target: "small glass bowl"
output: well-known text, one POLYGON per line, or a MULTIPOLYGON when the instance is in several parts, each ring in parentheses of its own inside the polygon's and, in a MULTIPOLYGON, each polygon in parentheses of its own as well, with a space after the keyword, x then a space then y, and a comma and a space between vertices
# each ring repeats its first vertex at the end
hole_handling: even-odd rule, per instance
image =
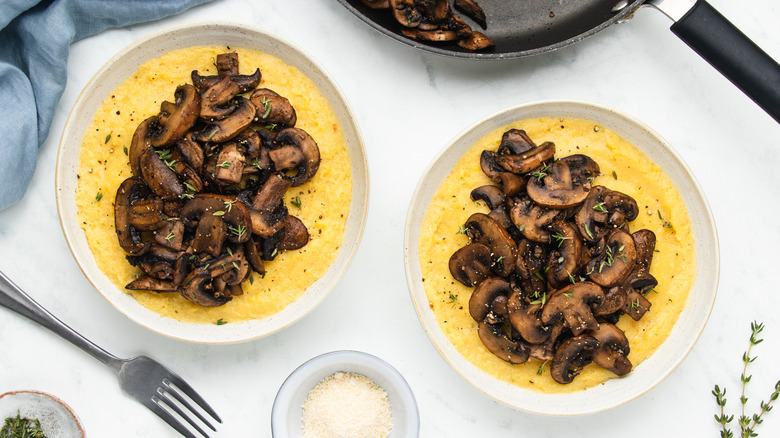
POLYGON ((390 401, 393 420, 392 429, 388 438, 418 438, 420 421, 417 403, 409 385, 400 373, 385 361, 367 353, 346 350, 326 353, 309 360, 292 372, 279 389, 273 405, 271 422, 272 436, 279 438, 300 438, 302 434, 302 407, 311 389, 324 379, 338 372, 347 372, 361 374, 369 378, 386 392, 390 401))

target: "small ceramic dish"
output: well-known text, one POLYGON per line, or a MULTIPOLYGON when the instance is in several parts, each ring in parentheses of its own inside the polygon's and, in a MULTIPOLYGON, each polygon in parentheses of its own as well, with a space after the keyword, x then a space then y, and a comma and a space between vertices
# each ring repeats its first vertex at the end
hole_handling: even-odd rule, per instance
POLYGON ((75 414, 66 404, 54 396, 39 391, 13 391, 0 395, 0 428, 3 427, 6 418, 14 418, 18 415, 22 418, 35 419, 39 420, 41 429, 48 438, 84 438, 84 432, 75 414))
POLYGON ((64 129, 57 161, 56 195, 61 224, 68 244, 78 264, 90 282, 116 309, 135 322, 158 333, 181 340, 204 343, 232 343, 245 341, 271 334, 292 324, 316 307, 335 286, 349 265, 360 241, 366 219, 368 200, 368 170, 362 138, 349 105, 335 82, 321 66, 301 49, 289 42, 255 27, 241 24, 224 22, 190 24, 169 29, 148 36, 134 43, 111 59, 89 82, 75 104, 64 129), (311 80, 333 109, 342 129, 352 168, 352 197, 342 243, 333 262, 323 276, 316 281, 296 300, 277 313, 265 318, 223 325, 186 323, 164 317, 142 306, 130 295, 113 284, 98 267, 78 219, 75 195, 78 186, 79 152, 83 135, 103 101, 119 84, 135 72, 143 63, 171 51, 196 46, 211 46, 215 45, 253 49, 269 54, 296 68, 311 80))
POLYGON ((550 101, 523 105, 505 110, 478 122, 464 131, 448 144, 433 161, 419 182, 408 212, 405 236, 405 266, 409 290, 418 315, 430 339, 448 363, 468 381, 491 397, 508 405, 530 412, 552 415, 577 415, 598 412, 615 407, 643 395, 670 374, 683 360, 693 347, 704 328, 715 301, 719 272, 718 242, 713 218, 704 194, 688 167, 670 145, 651 129, 638 120, 612 109, 584 102, 564 101, 550 101), (424 216, 438 188, 467 150, 488 134, 513 122, 539 117, 572 118, 586 119, 611 129, 641 151, 667 174, 680 193, 690 218, 694 244, 696 277, 685 306, 670 334, 655 352, 623 378, 616 378, 581 391, 570 393, 546 393, 529 390, 500 380, 485 372, 464 357, 449 340, 437 322, 424 288, 420 263, 419 240, 424 216))
POLYGON ((390 402, 392 415, 392 430, 387 438, 417 438, 419 434, 419 414, 415 398, 407 382, 397 370, 385 361, 367 353, 355 351, 335 351, 320 355, 306 362, 291 373, 281 386, 274 401, 272 412, 272 435, 278 438, 299 438, 302 434, 302 407, 312 389, 324 379, 338 372, 354 373, 364 375, 386 391, 390 402))

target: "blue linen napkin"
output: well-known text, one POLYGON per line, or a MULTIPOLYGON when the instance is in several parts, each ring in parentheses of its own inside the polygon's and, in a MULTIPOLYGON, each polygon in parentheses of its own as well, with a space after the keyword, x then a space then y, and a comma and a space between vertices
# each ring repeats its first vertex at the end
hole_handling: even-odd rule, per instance
POLYGON ((191 7, 211 0, 5 0, 0 3, 0 211, 19 201, 26 191, 35 169, 39 147, 47 137, 56 106, 64 90, 67 78, 66 67, 70 43, 110 28, 126 26, 135 23, 150 21, 181 12, 191 7))

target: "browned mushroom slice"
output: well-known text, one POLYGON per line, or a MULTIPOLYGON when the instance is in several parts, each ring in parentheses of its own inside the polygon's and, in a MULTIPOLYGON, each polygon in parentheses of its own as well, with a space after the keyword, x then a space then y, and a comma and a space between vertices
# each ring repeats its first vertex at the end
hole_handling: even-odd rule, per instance
POLYGON ((544 143, 532 149, 519 154, 508 154, 496 156, 495 160, 497 164, 507 171, 519 174, 527 173, 539 167, 545 162, 553 159, 555 152, 555 145, 551 142, 544 142, 544 143))
POLYGON ((497 208, 503 205, 506 198, 505 194, 499 187, 492 185, 485 185, 473 189, 470 196, 473 201, 482 201, 492 210, 497 208))
POLYGON ((560 217, 561 212, 558 210, 548 209, 535 204, 527 196, 519 199, 510 211, 510 217, 513 223, 526 238, 535 242, 548 243, 550 240, 550 234, 545 228, 560 217))
POLYGON ((221 81, 210 87, 201 95, 200 117, 204 119, 211 120, 227 116, 236 109, 236 104, 233 100, 236 95, 240 93, 240 87, 228 77, 224 77, 221 81))
POLYGON ((651 230, 643 229, 632 233, 632 238, 634 241, 637 254, 637 269, 649 270, 651 265, 653 256, 655 251, 656 241, 656 236, 651 230))
POLYGON ((508 299, 508 317, 511 325, 520 335, 527 342, 533 344, 539 344, 548 340, 550 336, 550 331, 548 327, 541 322, 540 315, 542 307, 540 304, 534 305, 527 305, 518 290, 513 290, 508 299))
POLYGON ((505 229, 487 215, 482 213, 473 213, 465 223, 466 232, 473 242, 482 243, 489 247, 491 251, 494 263, 492 269, 498 276, 505 277, 512 273, 515 268, 517 256, 517 249, 514 241, 505 229))
POLYGON ((114 211, 115 227, 119 243, 123 250, 131 255, 140 255, 149 250, 150 242, 143 240, 140 230, 132 226, 130 214, 131 207, 137 202, 145 198, 149 193, 148 187, 140 177, 131 177, 122 182, 117 191, 114 204, 114 211))
POLYGON ((479 24, 483 29, 487 29, 487 23, 486 16, 484 11, 478 4, 475 0, 455 0, 454 5, 455 9, 465 14, 479 24))
POLYGON ((230 297, 220 296, 214 296, 214 291, 211 284, 212 280, 211 276, 208 271, 202 269, 198 269, 191 272, 182 283, 183 288, 180 291, 181 295, 189 301, 195 304, 206 307, 215 307, 223 305, 232 299, 230 297))
POLYGON ((449 269, 453 277, 461 283, 469 287, 473 287, 491 275, 490 269, 493 263, 491 255, 491 251, 488 246, 478 243, 471 243, 457 250, 451 257, 449 261, 449 269))
POLYGON ((198 220, 194 237, 191 243, 190 247, 193 252, 198 253, 204 252, 216 257, 222 252, 223 244, 227 237, 227 226, 221 218, 210 213, 205 213, 198 220))
POLYGON ((163 209, 163 201, 159 198, 155 197, 151 197, 146 199, 138 199, 132 202, 128 210, 128 220, 131 226, 140 231, 153 231, 165 226, 167 222, 162 211, 163 209))
POLYGON ((652 275, 645 271, 639 270, 635 270, 626 280, 623 285, 627 293, 627 298, 623 308, 623 312, 629 315, 632 319, 637 320, 641 319, 646 312, 650 309, 651 303, 646 297, 647 293, 657 286, 658 282, 652 275))
POLYGON ((175 99, 174 103, 166 101, 161 104, 161 110, 157 117, 156 123, 152 125, 150 131, 151 145, 155 147, 162 147, 173 144, 183 137, 186 132, 191 128, 199 116, 201 99, 199 94, 193 85, 185 84, 177 87, 174 94, 175 99))
POLYGON ((524 363, 528 360, 529 354, 528 347, 524 344, 511 340, 503 331, 500 324, 490 324, 486 322, 480 322, 478 325, 478 336, 487 349, 496 356, 503 360, 513 364, 520 364, 524 363))
POLYGON ((287 145, 269 151, 269 157, 273 163, 275 169, 279 170, 296 169, 301 163, 305 161, 305 158, 300 148, 291 145, 287 145))
POLYGON ((216 55, 216 65, 219 76, 228 76, 237 75, 239 72, 239 63, 238 54, 234 52, 224 53, 216 55))
POLYGON ((457 35, 454 31, 438 29, 428 30, 424 30, 417 28, 401 28, 401 35, 421 41, 438 42, 443 42, 454 41, 458 39, 457 35))
POLYGON ((556 350, 565 339, 562 334, 568 332, 564 325, 563 320, 559 320, 559 321, 548 327, 549 335, 547 340, 538 344, 529 344, 530 356, 542 361, 551 361, 554 357, 556 350))
POLYGON ((548 296, 540 317, 543 323, 549 325, 563 318, 565 324, 572 332, 576 336, 587 330, 598 328, 598 323, 592 313, 591 305, 598 306, 604 299, 603 290, 596 284, 586 281, 573 284, 557 291, 548 296))
POLYGON ((198 226, 201 219, 205 217, 215 217, 225 222, 227 233, 226 238, 233 242, 246 242, 250 237, 250 214, 247 208, 241 203, 232 198, 225 196, 213 194, 198 194, 192 199, 182 208, 180 216, 183 223, 189 228, 194 228, 198 226))
POLYGON ((260 189, 254 198, 250 209, 251 225, 252 234, 253 233, 263 237, 269 237, 281 230, 284 226, 287 215, 287 209, 283 204, 282 200, 287 189, 292 185, 293 182, 276 174, 272 174, 260 189))
POLYGON ((555 288, 559 288, 573 281, 580 268, 580 261, 583 253, 582 244, 578 233, 573 225, 567 222, 558 221, 549 226, 552 239, 552 249, 547 267, 546 278, 549 284, 555 288))
POLYGON ((222 147, 218 155, 215 174, 215 178, 221 182, 228 184, 238 183, 242 177, 246 163, 246 159, 243 152, 243 147, 239 147, 238 143, 234 142, 229 142, 222 147))
POLYGON ((155 231, 155 241, 161 245, 166 246, 174 250, 178 251, 182 250, 185 230, 184 224, 179 220, 171 220, 166 222, 163 226, 155 231))
POLYGON ((198 174, 202 171, 205 157, 203 148, 198 142, 194 140, 192 132, 188 132, 176 145, 179 152, 188 165, 198 174))
POLYGON ((173 282, 159 279, 148 276, 142 276, 134 280, 125 286, 126 289, 131 290, 147 290, 155 292, 175 292, 178 288, 173 282))
POLYGON ((560 158, 560 160, 566 162, 569 167, 572 178, 575 183, 581 184, 587 181, 592 184, 593 179, 599 175, 600 175, 600 168, 597 162, 586 155, 582 154, 574 154, 572 155, 560 158))
POLYGON ((255 158, 259 157, 261 152, 261 139, 257 131, 248 127, 232 139, 245 150, 248 157, 255 158))
POLYGON ((538 204, 547 207, 557 209, 565 209, 576 206, 582 203, 588 195, 591 185, 588 179, 580 184, 573 178, 568 164, 564 161, 560 160, 556 160, 551 165, 549 174, 542 173, 531 177, 528 182, 526 189, 529 197, 538 204))
POLYGON ((519 278, 521 284, 526 296, 541 296, 548 288, 542 271, 546 268, 545 263, 549 257, 548 245, 544 245, 532 242, 527 239, 522 239, 518 245, 518 256, 515 271, 519 278))
POLYGON ((627 294, 625 289, 621 286, 616 286, 609 289, 605 294, 603 302, 599 305, 593 308, 593 314, 596 316, 604 316, 613 314, 623 309, 627 301, 627 294))
POLYGON ((471 316, 475 321, 479 322, 483 321, 491 310, 495 299, 500 296, 507 297, 512 291, 510 284, 504 279, 495 277, 491 277, 480 282, 472 293, 469 302, 469 312, 471 316))
POLYGON ((198 141, 204 142, 208 141, 216 143, 220 143, 228 141, 232 139, 251 124, 254 119, 255 113, 255 106, 247 99, 239 96, 236 100, 237 104, 236 109, 226 117, 212 122, 202 131, 193 136, 198 141))
POLYGON ((608 288, 621 284, 632 272, 636 264, 637 255, 634 242, 631 235, 619 229, 615 229, 606 237, 606 241, 604 253, 590 261, 586 267, 586 273, 591 280, 600 285, 608 288))
POLYGON ((279 125, 285 127, 291 127, 295 125, 297 121, 297 116, 294 108, 288 99, 269 89, 265 88, 254 90, 250 98, 252 103, 256 109, 255 120, 262 123, 279 125))
POLYGON ((128 153, 129 161, 132 173, 133 176, 142 177, 142 170, 140 161, 143 153, 151 147, 150 127, 157 124, 157 116, 153 116, 146 119, 138 125, 133 135, 128 153))
MULTIPOLYGON (((250 75, 231 75, 230 77, 232 81, 238 85, 240 89, 240 93, 244 93, 254 89, 258 86, 262 77, 259 67, 250 75)), ((200 90, 206 90, 222 80, 224 78, 218 75, 202 76, 196 71, 190 72, 192 81, 195 87, 200 90)))
MULTIPOLYGON (((278 133, 276 137, 276 142, 283 148, 288 146, 297 148, 302 152, 303 160, 294 167, 297 171, 295 175, 290 177, 293 187, 299 186, 311 180, 318 171, 320 163, 320 153, 319 148, 315 140, 305 131, 299 128, 287 128, 278 133)), ((279 170, 290 170, 288 169, 276 169, 279 170)))
POLYGON ((253 270, 259 274, 264 275, 266 271, 261 255, 257 248, 257 242, 254 241, 254 239, 249 239, 244 245, 244 250, 247 260, 250 264, 253 270))
POLYGON ((574 216, 574 221, 577 226, 580 235, 586 242, 595 243, 604 235, 603 227, 607 220, 607 211, 603 202, 603 197, 609 190, 603 186, 593 186, 587 196, 585 200, 578 208, 574 216))
POLYGON ((518 155, 529 151, 537 147, 535 143, 527 134, 523 129, 509 129, 502 134, 502 138, 497 151, 500 154, 511 154, 518 155))
POLYGON ((397 22, 403 26, 408 27, 417 27, 422 21, 424 17, 421 12, 417 9, 413 0, 389 0, 390 7, 397 22))
POLYGON ((565 341, 557 350, 551 364, 551 375, 555 381, 561 384, 567 384, 572 382, 575 377, 579 374, 584 366, 591 362, 593 353, 599 346, 599 342, 594 337, 587 335, 579 335, 571 338, 565 341))
POLYGON ((492 39, 491 39, 481 32, 477 31, 473 31, 468 37, 458 40, 457 45, 464 48, 468 50, 475 51, 484 50, 496 46, 492 39))
POLYGON ((497 180, 506 196, 516 196, 526 189, 527 179, 525 178, 510 172, 499 172, 497 180))
POLYGON ((285 220, 285 225, 281 231, 282 235, 277 248, 281 251, 292 250, 296 250, 305 246, 309 241, 310 236, 308 230, 303 222, 298 218, 288 214, 285 220))
POLYGON ((630 351, 629 343, 623 331, 615 325, 608 323, 601 323, 598 329, 589 331, 588 334, 594 337, 599 343, 598 349, 593 352, 593 362, 610 371, 619 376, 623 376, 629 373, 633 366, 627 357, 630 351))
POLYGON ((608 223, 615 227, 624 227, 627 221, 631 221, 637 218, 638 212, 638 207, 636 201, 631 197, 623 193, 616 191, 611 191, 604 196, 604 205, 608 212, 608 223))
POLYGON ((450 0, 414 0, 415 5, 425 17, 427 22, 436 23, 440 23, 452 15, 452 10, 450 4, 450 0))
POLYGON ((176 174, 172 168, 171 161, 167 162, 160 157, 160 153, 152 148, 148 148, 142 152, 140 160, 141 168, 144 180, 154 194, 165 200, 171 200, 180 198, 185 192, 185 187, 179 180, 176 174))

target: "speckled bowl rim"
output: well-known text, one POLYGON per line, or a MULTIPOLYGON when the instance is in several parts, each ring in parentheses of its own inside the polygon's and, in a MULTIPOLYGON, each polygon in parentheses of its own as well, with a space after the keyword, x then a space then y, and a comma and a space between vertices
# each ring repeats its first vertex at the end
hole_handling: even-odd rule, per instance
POLYGON ((460 133, 436 156, 421 178, 408 209, 404 242, 404 257, 408 288, 418 316, 431 341, 448 364, 466 380, 492 398, 510 406, 529 412, 547 415, 582 415, 604 411, 624 404, 646 393, 668 376, 686 357, 702 333, 714 305, 719 277, 718 237, 712 213, 702 190, 691 171, 676 151, 659 134, 637 119, 614 109, 587 102, 562 100, 536 102, 509 108, 482 119, 460 133), (670 335, 654 354, 639 365, 628 375, 585 390, 569 394, 549 394, 528 390, 499 380, 479 369, 460 354, 439 327, 429 306, 422 282, 419 262, 418 241, 422 219, 435 192, 462 155, 481 138, 494 130, 513 122, 534 117, 572 117, 588 119, 611 129, 633 144, 663 169, 676 185, 688 209, 695 241, 697 276, 689 295, 688 301, 670 335))
POLYGON ((353 113, 345 97, 336 83, 320 64, 300 48, 279 36, 253 26, 226 21, 192 23, 168 28, 149 35, 133 43, 111 59, 94 75, 77 99, 65 125, 57 158, 55 184, 57 205, 61 224, 66 240, 77 263, 89 281, 118 311, 137 323, 155 332, 172 338, 196 343, 217 344, 238 343, 266 336, 289 326, 313 310, 337 284, 347 269, 359 245, 367 217, 369 176, 364 144, 353 113), (172 50, 194 46, 208 46, 219 45, 256 49, 275 56, 296 67, 313 82, 331 105, 341 124, 352 165, 353 189, 349 215, 346 224, 344 239, 336 258, 326 273, 304 292, 302 296, 279 312, 266 318, 222 325, 187 323, 164 317, 142 306, 133 298, 112 284, 97 266, 76 217, 75 193, 77 188, 78 152, 83 134, 92 121, 97 108, 115 87, 136 70, 144 62, 172 50))
MULTIPOLYGON (((10 391, 0 394, 0 399, 19 394, 33 394, 43 396, 52 400, 62 407, 65 412, 70 416, 80 432, 82 437, 86 436, 84 430, 76 414, 70 406, 59 398, 55 396, 45 392, 34 390, 16 390, 14 391, 10 391)), ((0 428, 2 428, 2 424, 0 424, 0 428)))
POLYGON ((274 400, 271 418, 272 437, 281 438, 300 438, 302 423, 302 406, 312 388, 323 379, 337 372, 352 372, 364 375, 372 380, 387 392, 391 405, 393 416, 393 428, 388 438, 415 438, 419 437, 420 418, 417 403, 411 388, 400 372, 386 361, 368 353, 351 350, 340 350, 321 354, 307 361, 294 370, 283 382, 274 400))

